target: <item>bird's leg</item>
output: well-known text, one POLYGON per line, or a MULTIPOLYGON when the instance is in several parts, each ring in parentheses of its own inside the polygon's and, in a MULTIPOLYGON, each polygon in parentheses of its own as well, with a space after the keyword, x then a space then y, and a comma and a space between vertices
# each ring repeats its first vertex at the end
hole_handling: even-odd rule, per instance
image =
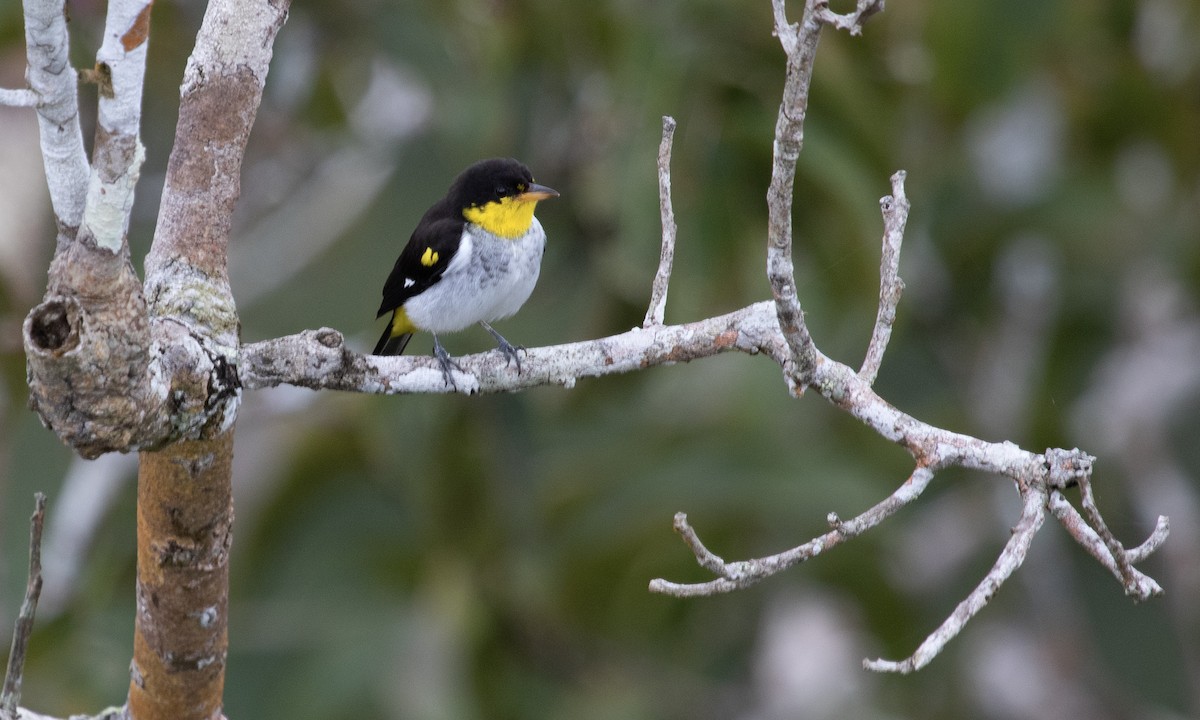
POLYGON ((459 364, 455 362, 441 344, 436 334, 433 334, 434 344, 433 352, 440 365, 446 384, 457 390, 457 386, 452 377, 451 368, 456 369, 460 372, 465 372, 459 364))
POLYGON ((480 325, 489 332, 498 343, 498 348, 505 356, 507 361, 515 363, 518 375, 521 373, 521 364, 518 352, 518 348, 509 343, 502 335, 495 330, 486 321, 480 321, 480 325))

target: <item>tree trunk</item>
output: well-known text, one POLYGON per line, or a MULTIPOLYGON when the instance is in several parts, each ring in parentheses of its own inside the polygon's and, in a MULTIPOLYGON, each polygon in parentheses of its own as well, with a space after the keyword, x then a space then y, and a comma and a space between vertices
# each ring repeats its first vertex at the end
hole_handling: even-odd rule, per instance
POLYGON ((141 453, 138 483, 137 522, 137 610, 128 708, 137 720, 212 720, 222 717, 222 695, 227 652, 228 564, 233 518, 231 483, 232 429, 213 439, 175 443, 159 451, 141 453))

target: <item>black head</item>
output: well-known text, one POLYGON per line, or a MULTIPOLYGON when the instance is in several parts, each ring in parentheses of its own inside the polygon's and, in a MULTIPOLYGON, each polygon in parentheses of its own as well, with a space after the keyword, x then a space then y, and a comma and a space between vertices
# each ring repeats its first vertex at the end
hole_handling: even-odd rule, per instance
POLYGON ((461 209, 479 207, 508 198, 535 200, 558 196, 557 192, 535 183, 529 168, 515 159, 507 158, 493 158, 479 161, 466 168, 452 183, 448 196, 461 209))

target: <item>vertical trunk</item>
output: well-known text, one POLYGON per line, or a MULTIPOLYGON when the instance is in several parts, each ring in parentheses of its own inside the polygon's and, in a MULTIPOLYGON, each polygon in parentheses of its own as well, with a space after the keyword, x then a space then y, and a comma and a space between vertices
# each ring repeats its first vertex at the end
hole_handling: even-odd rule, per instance
POLYGON ((233 433, 232 427, 212 440, 177 442, 159 451, 141 453, 138 486, 137 519, 137 609, 129 701, 130 714, 136 720, 216 720, 221 718, 227 643, 228 560, 232 534, 233 512, 231 489, 233 433))

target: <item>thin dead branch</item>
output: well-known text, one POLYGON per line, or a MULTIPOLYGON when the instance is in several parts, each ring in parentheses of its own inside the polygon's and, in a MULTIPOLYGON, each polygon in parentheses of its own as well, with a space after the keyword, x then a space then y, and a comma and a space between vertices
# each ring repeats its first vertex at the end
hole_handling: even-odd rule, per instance
POLYGON ((673 137, 676 126, 675 120, 669 116, 664 116, 662 136, 657 159, 662 237, 659 265, 652 286, 651 300, 643 324, 643 328, 663 324, 669 283, 672 270, 677 229, 672 206, 670 165, 673 137))
POLYGON ((891 177, 892 195, 883 197, 880 202, 884 225, 882 244, 879 303, 876 321, 866 355, 858 375, 869 385, 873 385, 879 371, 891 334, 904 285, 898 274, 899 258, 910 205, 904 190, 905 171, 899 170, 891 177))
POLYGON ((46 501, 45 495, 39 492, 35 496, 35 510, 31 518, 29 565, 25 595, 16 622, 3 687, 0 691, 0 717, 4 720, 17 720, 23 677, 24 663, 30 637, 32 633, 37 606, 42 587, 41 547, 46 501))
POLYGON ((955 609, 939 628, 927 637, 910 657, 901 661, 891 661, 882 659, 864 660, 864 668, 878 672, 895 672, 906 674, 919 670, 925 666, 943 650, 947 643, 960 633, 968 621, 984 608, 1007 579, 1023 564, 1032 540, 1044 521, 1047 491, 1044 486, 1039 485, 1022 493, 1023 505, 1021 516, 1008 541, 994 565, 972 592, 955 609))
POLYGON ((696 557, 698 564, 719 577, 715 580, 702 583, 675 583, 659 578, 651 581, 649 588, 651 592, 680 597, 704 596, 740 590, 818 555, 877 526, 900 509, 920 496, 935 475, 929 467, 919 467, 892 495, 849 521, 842 521, 835 512, 826 516, 832 530, 803 544, 778 554, 745 561, 727 562, 707 549, 687 520, 686 513, 675 514, 674 526, 696 557))

